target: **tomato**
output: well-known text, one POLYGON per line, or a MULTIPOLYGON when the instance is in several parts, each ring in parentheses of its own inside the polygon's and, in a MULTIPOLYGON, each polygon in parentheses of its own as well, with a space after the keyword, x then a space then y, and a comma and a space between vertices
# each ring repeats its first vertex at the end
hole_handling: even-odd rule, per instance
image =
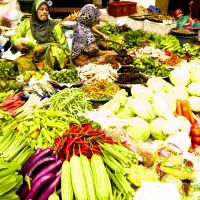
POLYGON ((192 137, 192 141, 195 145, 196 144, 200 145, 200 137, 198 136, 199 137, 196 136, 194 137, 192 137))
POLYGON ((200 146, 197 144, 193 144, 190 146, 194 149, 200 146))
POLYGON ((191 127, 190 131, 190 135, 194 137, 200 137, 200 124, 196 123, 191 127))
POLYGON ((191 128, 190 131, 190 135, 194 137, 200 137, 200 127, 196 126, 195 126, 191 128))

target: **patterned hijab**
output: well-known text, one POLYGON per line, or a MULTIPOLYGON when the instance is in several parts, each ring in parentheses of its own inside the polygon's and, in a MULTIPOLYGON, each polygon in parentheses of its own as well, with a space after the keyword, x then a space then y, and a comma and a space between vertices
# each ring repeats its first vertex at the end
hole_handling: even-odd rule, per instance
POLYGON ((92 26, 95 21, 98 20, 99 17, 101 13, 100 12, 93 4, 86 4, 80 11, 78 18, 77 23, 74 29, 74 35, 72 45, 72 57, 73 59, 80 55, 83 50, 89 45, 95 41, 95 37, 91 29, 92 26))
POLYGON ((38 18, 38 14, 37 14, 40 7, 43 3, 46 3, 48 7, 48 5, 46 0, 35 0, 32 7, 31 27, 31 31, 34 38, 36 40, 40 43, 42 43, 47 42, 50 37, 51 34, 53 29, 56 24, 57 23, 49 19, 47 21, 43 22, 38 18))

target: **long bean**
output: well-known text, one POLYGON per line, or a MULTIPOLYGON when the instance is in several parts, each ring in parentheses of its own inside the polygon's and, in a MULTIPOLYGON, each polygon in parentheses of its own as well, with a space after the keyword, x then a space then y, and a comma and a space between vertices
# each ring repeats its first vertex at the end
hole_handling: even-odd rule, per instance
POLYGON ((51 104, 49 107, 50 110, 56 110, 65 111, 67 116, 72 116, 76 118, 78 113, 87 110, 92 110, 92 106, 90 102, 86 100, 86 95, 81 89, 77 88, 66 88, 62 90, 50 97, 51 104))

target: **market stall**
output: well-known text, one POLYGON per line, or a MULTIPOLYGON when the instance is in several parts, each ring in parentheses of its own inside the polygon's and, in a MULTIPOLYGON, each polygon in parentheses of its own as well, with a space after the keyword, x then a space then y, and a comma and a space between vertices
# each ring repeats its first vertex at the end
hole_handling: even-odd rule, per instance
MULTIPOLYGON (((181 44, 179 39, 171 34, 171 28, 175 28, 175 22, 168 24, 146 20, 138 20, 124 16, 115 18, 104 13, 98 30, 109 36, 106 41, 102 41, 97 35, 96 39, 100 47, 104 49, 115 50, 118 55, 104 56, 84 66, 75 66, 70 63, 61 70, 41 70, 20 72, 15 62, 10 59, 0 59, 0 186, 0 199, 44 200, 59 199, 72 199, 139 200, 155 200, 159 199, 186 200, 198 200, 200 196, 200 117, 200 53, 199 48, 191 43, 181 44), (155 23, 154 32, 146 30, 155 23)), ((67 36, 70 41, 78 13, 74 12, 60 22, 67 36)))

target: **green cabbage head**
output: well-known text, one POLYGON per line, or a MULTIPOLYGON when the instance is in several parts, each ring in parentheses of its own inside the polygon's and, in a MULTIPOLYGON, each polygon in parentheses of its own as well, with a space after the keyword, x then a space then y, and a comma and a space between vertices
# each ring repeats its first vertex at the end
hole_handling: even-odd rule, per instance
POLYGON ((144 119, 137 117, 133 117, 135 118, 132 118, 129 125, 125 127, 126 131, 130 137, 134 140, 139 141, 145 141, 149 138, 150 134, 150 126, 144 119))
POLYGON ((167 135, 163 133, 163 129, 165 125, 167 120, 161 117, 159 117, 157 118, 152 121, 151 120, 150 126, 151 130, 151 134, 154 139, 161 140, 165 140, 167 136, 167 135))

